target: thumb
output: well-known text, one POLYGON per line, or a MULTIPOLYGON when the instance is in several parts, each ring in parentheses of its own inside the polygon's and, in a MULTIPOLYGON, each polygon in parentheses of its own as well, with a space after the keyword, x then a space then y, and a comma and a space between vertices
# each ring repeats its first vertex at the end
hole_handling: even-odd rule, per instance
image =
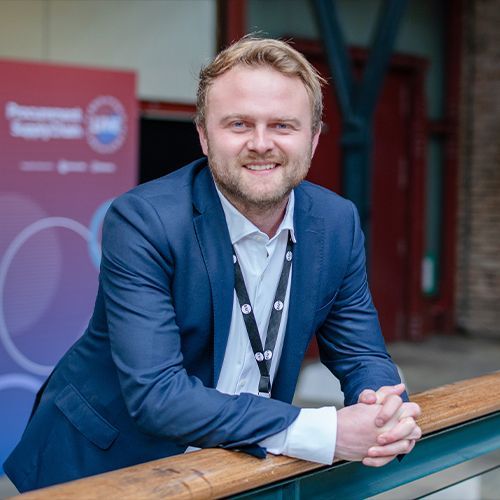
POLYGON ((360 394, 358 398, 358 403, 371 404, 375 404, 377 401, 377 395, 375 391, 370 389, 364 389, 360 394))
POLYGON ((379 389, 376 393, 377 397, 377 403, 382 404, 387 397, 391 395, 395 395, 399 396, 402 395, 406 388, 404 383, 402 383, 392 386, 384 386, 379 389))

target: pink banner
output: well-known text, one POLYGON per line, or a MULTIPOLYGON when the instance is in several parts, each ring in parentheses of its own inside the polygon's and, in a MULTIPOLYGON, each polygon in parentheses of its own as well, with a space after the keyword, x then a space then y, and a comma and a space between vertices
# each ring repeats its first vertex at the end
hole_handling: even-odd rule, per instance
POLYGON ((65 351, 83 332, 90 317, 96 292, 100 251, 100 230, 103 217, 111 199, 137 183, 137 101, 135 95, 135 74, 127 72, 0 60, 0 264, 0 464, 13 447, 24 427, 36 390, 65 351))

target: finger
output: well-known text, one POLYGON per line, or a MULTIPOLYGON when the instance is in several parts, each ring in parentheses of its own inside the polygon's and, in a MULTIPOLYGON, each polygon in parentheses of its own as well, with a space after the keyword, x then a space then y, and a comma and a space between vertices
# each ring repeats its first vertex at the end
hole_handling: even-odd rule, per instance
POLYGON ((407 417, 403 419, 390 430, 379 435, 376 442, 380 445, 384 445, 398 441, 407 438, 415 433, 418 426, 415 421, 412 417, 407 417))
POLYGON ((422 432, 419 426, 417 425, 413 432, 408 435, 407 438, 407 439, 414 440, 418 440, 421 438, 422 434, 422 432))
POLYGON ((365 457, 362 461, 363 465, 373 467, 380 467, 385 465, 391 461, 397 456, 395 455, 388 457, 379 457, 375 458, 371 457, 365 457))
POLYGON ((389 420, 395 416, 401 407, 403 403, 402 399, 398 395, 392 394, 387 397, 382 405, 380 410, 375 420, 375 424, 379 427, 383 427, 389 420))
POLYGON ((415 444, 414 440, 405 439, 383 446, 375 446, 371 447, 368 451, 368 457, 374 458, 379 457, 385 457, 402 454, 406 454, 410 452, 413 448, 415 444))
POLYGON ((387 396, 392 395, 398 395, 398 396, 402 395, 405 390, 405 384, 401 383, 393 386, 383 386, 378 389, 376 393, 377 395, 377 403, 382 404, 387 396))
POLYGON ((411 402, 404 402, 401 408, 400 417, 401 418, 409 417, 418 418, 421 414, 421 409, 419 405, 415 403, 411 402))
POLYGON ((374 390, 368 389, 364 389, 360 394, 358 398, 358 403, 370 404, 374 404, 377 403, 377 396, 374 390))

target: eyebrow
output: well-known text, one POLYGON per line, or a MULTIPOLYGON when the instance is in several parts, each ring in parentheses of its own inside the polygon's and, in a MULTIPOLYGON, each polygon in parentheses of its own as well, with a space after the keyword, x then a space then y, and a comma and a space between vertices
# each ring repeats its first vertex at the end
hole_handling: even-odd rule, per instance
MULTIPOLYGON (((230 114, 225 116, 221 118, 221 123, 226 123, 234 120, 249 121, 253 121, 255 118, 249 115, 241 114, 233 113, 235 114, 230 114)), ((275 117, 270 120, 273 123, 289 123, 296 127, 301 127, 301 122, 296 118, 283 116, 281 117, 275 117)))

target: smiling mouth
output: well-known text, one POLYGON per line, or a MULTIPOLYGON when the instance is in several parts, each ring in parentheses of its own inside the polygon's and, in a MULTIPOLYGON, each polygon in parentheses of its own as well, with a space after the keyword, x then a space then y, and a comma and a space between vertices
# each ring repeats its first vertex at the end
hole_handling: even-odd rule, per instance
POLYGON ((245 164, 244 167, 252 171, 262 171, 271 170, 275 168, 280 165, 277 163, 268 163, 266 164, 245 164))

